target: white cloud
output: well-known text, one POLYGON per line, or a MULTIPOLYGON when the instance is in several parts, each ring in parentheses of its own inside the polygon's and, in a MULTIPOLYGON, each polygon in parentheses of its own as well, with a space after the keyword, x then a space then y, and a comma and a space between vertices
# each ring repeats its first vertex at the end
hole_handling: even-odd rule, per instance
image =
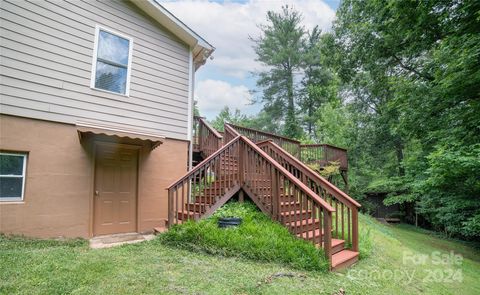
POLYGON ((208 60, 206 65, 201 68, 201 76, 208 80, 197 80, 195 94, 202 114, 212 119, 226 104, 232 108, 239 108, 243 113, 252 114, 260 109, 259 105, 253 106, 249 105, 251 98, 248 87, 243 85, 254 85, 250 73, 263 69, 262 65, 255 60, 256 56, 252 47, 254 43, 249 40, 249 36, 256 38, 261 32, 258 25, 265 24, 267 11, 280 11, 283 5, 288 5, 302 13, 305 29, 312 29, 316 24, 324 31, 329 30, 336 13, 321 0, 248 0, 244 3, 238 3, 227 1, 223 3, 211 2, 204 0, 193 0, 165 1, 157 0, 183 22, 204 38, 216 48, 213 60, 208 60), (233 86, 233 84, 242 86, 233 86))
POLYGON ((250 105, 252 97, 247 87, 243 85, 238 86, 234 86, 224 81, 207 79, 208 80, 198 81, 195 90, 195 99, 197 100, 200 113, 210 119, 214 118, 217 113, 225 106, 229 106, 233 110, 237 108, 242 110, 243 112, 248 113, 257 107, 250 105))
POLYGON ((302 23, 306 29, 312 29, 316 24, 324 31, 329 29, 336 13, 327 4, 319 0, 284 0, 272 1, 250 0, 244 3, 227 2, 221 3, 205 1, 186 0, 184 1, 160 1, 164 6, 182 21, 216 47, 213 61, 208 61, 208 67, 214 67, 224 74, 236 78, 244 78, 249 72, 260 69, 260 64, 255 61, 255 54, 248 36, 257 37, 261 34, 258 25, 266 23, 266 13, 270 10, 279 11, 283 5, 288 5, 302 13, 304 19, 302 23))

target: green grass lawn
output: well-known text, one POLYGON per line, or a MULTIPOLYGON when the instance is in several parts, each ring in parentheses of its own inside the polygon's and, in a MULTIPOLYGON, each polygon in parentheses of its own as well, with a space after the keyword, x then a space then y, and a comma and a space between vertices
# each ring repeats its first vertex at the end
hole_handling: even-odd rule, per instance
POLYGON ((153 241, 107 249, 90 250, 85 241, 80 240, 64 242, 30 240, 0 236, 0 294, 137 294, 141 293, 158 294, 333 294, 342 289, 348 294, 480 294, 480 252, 463 243, 439 238, 429 233, 406 225, 392 226, 381 225, 371 218, 360 216, 360 224, 363 233, 369 232, 373 245, 371 254, 348 271, 331 273, 300 271, 278 264, 261 262, 232 257, 228 258, 193 252, 165 246, 158 238, 153 241), (403 253, 419 254, 448 253, 452 250, 464 257, 460 264, 437 265, 430 258, 423 264, 403 264, 403 253), (448 277, 451 268, 453 277, 448 277), (406 272, 413 278, 407 279, 406 272))
POLYGON ((192 221, 172 227, 169 231, 159 236, 162 243, 171 246, 188 250, 221 256, 246 258, 260 262, 275 262, 300 270, 327 272, 329 267, 323 249, 318 249, 311 243, 295 237, 282 225, 271 220, 268 216, 264 214, 251 202, 229 202, 220 208, 210 217, 196 222, 192 221), (242 217, 242 225, 232 228, 219 228, 217 224, 219 217, 242 217))

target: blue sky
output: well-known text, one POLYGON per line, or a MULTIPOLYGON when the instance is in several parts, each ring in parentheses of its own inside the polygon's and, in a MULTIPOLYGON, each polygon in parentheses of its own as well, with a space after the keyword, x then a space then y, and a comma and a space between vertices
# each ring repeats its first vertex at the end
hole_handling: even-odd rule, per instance
POLYGON ((260 33, 258 25, 266 22, 266 12, 270 10, 279 11, 284 4, 292 6, 303 14, 305 28, 310 29, 317 25, 323 30, 329 30, 335 15, 335 10, 341 0, 244 0, 240 1, 196 0, 184 0, 180 1, 159 1, 165 7, 195 31, 216 47, 212 60, 209 61, 196 72, 195 95, 201 114, 212 120, 226 104, 233 109, 238 108, 243 112, 250 115, 258 112, 262 108, 260 104, 251 105, 252 96, 249 91, 255 89, 255 76, 251 73, 262 69, 262 65, 255 61, 255 56, 249 36, 258 37, 260 33))

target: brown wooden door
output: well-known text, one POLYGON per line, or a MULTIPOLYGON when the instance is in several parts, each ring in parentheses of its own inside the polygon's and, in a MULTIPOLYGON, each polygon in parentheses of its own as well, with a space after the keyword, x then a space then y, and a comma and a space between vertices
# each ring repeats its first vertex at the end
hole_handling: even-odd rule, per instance
POLYGON ((118 233, 135 232, 137 229, 136 223, 137 217, 137 160, 138 154, 136 149, 132 148, 115 145, 99 144, 96 149, 95 176, 94 207, 94 236, 118 233))

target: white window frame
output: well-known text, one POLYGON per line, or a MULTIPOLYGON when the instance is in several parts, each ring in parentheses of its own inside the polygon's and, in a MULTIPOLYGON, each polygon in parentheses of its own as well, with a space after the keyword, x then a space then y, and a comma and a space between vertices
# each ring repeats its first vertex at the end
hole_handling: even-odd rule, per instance
MULTIPOLYGON (((24 200, 25 188, 26 172, 27 158, 27 154, 25 153, 16 153, 0 152, 0 155, 23 157, 23 161, 22 180, 22 188, 21 197, 0 198, 0 202, 20 202, 24 200)), ((5 178, 18 178, 21 176, 19 175, 0 175, 0 177, 5 178)))
POLYGON ((96 25, 95 30, 95 36, 93 52, 92 63, 91 81, 90 88, 96 90, 114 94, 129 97, 130 86, 131 68, 132 61, 133 43, 133 38, 130 37, 118 32, 100 25, 96 25), (129 52, 128 57, 127 76, 125 93, 120 93, 98 88, 95 87, 96 74, 97 56, 99 41, 99 36, 100 30, 104 31, 117 36, 129 40, 129 52))

